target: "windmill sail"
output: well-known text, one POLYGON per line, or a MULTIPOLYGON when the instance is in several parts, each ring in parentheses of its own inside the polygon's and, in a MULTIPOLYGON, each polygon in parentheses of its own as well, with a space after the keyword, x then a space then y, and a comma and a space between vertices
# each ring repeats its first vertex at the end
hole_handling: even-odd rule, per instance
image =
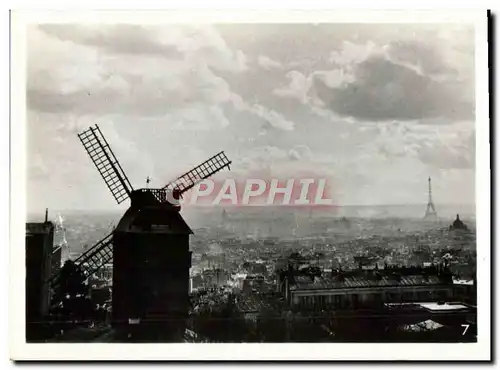
POLYGON ((79 265, 80 269, 86 278, 90 277, 102 267, 106 264, 111 262, 113 256, 112 252, 113 246, 113 234, 112 232, 86 251, 79 257, 74 262, 79 265))
MULTIPOLYGON (((92 247, 90 248, 77 258, 74 262, 79 268, 85 278, 86 279, 95 273, 103 266, 112 260, 113 239, 112 237, 113 233, 111 233, 98 242, 92 247)), ((60 274, 54 276, 50 281, 51 286, 54 288, 58 285, 60 274)))
POLYGON ((127 177, 98 126, 96 124, 95 127, 91 127, 79 134, 78 136, 84 147, 116 201, 119 204, 128 198, 133 189, 127 177))
POLYGON ((211 176, 226 167, 230 168, 231 161, 229 161, 223 151, 222 151, 186 173, 164 187, 164 189, 177 190, 180 195, 195 186, 199 182, 211 176))

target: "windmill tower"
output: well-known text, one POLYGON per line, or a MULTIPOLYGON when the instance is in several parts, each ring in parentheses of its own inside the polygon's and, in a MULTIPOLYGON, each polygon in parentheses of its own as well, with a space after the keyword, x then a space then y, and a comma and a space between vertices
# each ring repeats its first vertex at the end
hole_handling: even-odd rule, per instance
MULTIPOLYGON (((112 261, 113 265, 112 323, 119 333, 127 336, 131 333, 139 333, 140 338, 149 337, 171 339, 179 338, 184 333, 189 301, 189 270, 191 266, 191 253, 189 249, 189 235, 193 233, 180 214, 180 206, 178 201, 184 192, 188 191, 200 181, 209 177, 231 164, 222 151, 162 188, 155 189, 150 187, 134 190, 121 166, 99 128, 96 124, 78 135, 80 140, 108 188, 118 204, 130 198, 130 206, 111 233, 87 250, 75 262, 87 279, 102 267, 112 261)), ((52 283, 57 284, 57 277, 52 283)))
POLYGON ((424 219, 436 221, 437 219, 437 214, 432 198, 432 194, 431 179, 429 176, 428 181, 428 202, 425 214, 424 219))

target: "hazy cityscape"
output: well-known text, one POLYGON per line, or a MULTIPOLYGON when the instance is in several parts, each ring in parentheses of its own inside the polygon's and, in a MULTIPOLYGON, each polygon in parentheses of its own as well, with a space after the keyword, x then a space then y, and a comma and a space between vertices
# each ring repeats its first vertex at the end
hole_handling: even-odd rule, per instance
MULTIPOLYGON (((190 221, 194 234, 191 238, 192 263, 189 286, 191 304, 185 340, 195 342, 242 341, 294 341, 293 335, 282 333, 281 337, 260 332, 257 326, 271 312, 282 317, 290 308, 285 303, 279 287, 279 272, 287 267, 294 255, 299 257, 300 270, 312 268, 320 270, 320 279, 331 279, 332 273, 339 270, 352 271, 363 269, 362 274, 374 269, 386 270, 390 266, 437 267, 445 261, 452 273, 455 286, 472 284, 475 278, 476 255, 475 222, 472 209, 460 208, 468 231, 451 229, 454 220, 453 212, 458 207, 448 207, 450 217, 431 222, 418 217, 401 217, 402 214, 420 211, 426 207, 420 206, 341 207, 327 212, 310 208, 288 210, 283 207, 196 207, 187 210, 185 218, 189 220, 189 213, 194 212, 190 221), (220 331, 203 325, 197 321, 212 316, 215 311, 225 309, 230 298, 235 301, 235 314, 244 317, 245 328, 231 337, 219 337, 220 331)), ((62 246, 62 260, 77 258, 101 236, 112 230, 119 220, 120 213, 66 212, 65 216, 58 214, 54 221, 55 225, 54 244, 62 246)), ((89 282, 89 292, 98 307, 111 310, 112 269, 106 265, 89 282)), ((308 325, 307 330, 315 334, 306 340, 336 341, 351 340, 341 335, 331 335, 334 329, 322 320, 308 325)), ((412 333, 423 329, 414 322, 399 324, 398 328, 410 338, 412 333)), ((109 329, 94 329, 91 338, 98 341, 109 341, 109 329)), ((469 304, 475 304, 475 295, 471 292, 463 296, 457 295, 455 288, 452 301, 466 298, 469 304)), ((366 328, 365 337, 384 340, 382 333, 372 333, 366 328)), ((86 334, 79 333, 74 340, 63 337, 57 340, 82 341, 86 334)), ((289 330, 300 332, 305 329, 293 326, 289 330)), ((31 215, 34 221, 42 216, 31 215)), ((456 336, 452 340, 465 340, 456 336)), ((372 330, 382 330, 377 325, 372 330)), ((431 333, 433 328, 423 328, 431 333)), ((442 206, 443 213, 448 209, 442 206)))

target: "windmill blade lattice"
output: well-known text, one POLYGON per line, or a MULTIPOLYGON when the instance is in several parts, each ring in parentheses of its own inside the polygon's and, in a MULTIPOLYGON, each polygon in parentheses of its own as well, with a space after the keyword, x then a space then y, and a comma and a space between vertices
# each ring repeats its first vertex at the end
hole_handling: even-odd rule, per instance
POLYGON ((102 267, 106 264, 111 262, 113 257, 113 231, 104 238, 98 242, 92 247, 86 251, 79 257, 75 261, 86 278, 90 277, 102 267))
MULTIPOLYGON (((85 279, 90 277, 106 264, 112 262, 113 248, 113 234, 112 232, 90 248, 77 258, 74 262, 78 267, 82 273, 85 279)), ((59 279, 61 275, 61 271, 58 274, 53 276, 49 281, 50 284, 54 290, 59 284, 59 279)))
POLYGON ((164 189, 174 190, 175 188, 179 193, 179 195, 194 187, 198 182, 204 180, 226 167, 230 168, 231 161, 229 161, 223 151, 222 151, 186 173, 164 187, 164 189))
POLYGON ((95 127, 91 127, 79 134, 78 136, 84 147, 118 204, 127 199, 133 189, 126 175, 98 126, 96 124, 95 127))

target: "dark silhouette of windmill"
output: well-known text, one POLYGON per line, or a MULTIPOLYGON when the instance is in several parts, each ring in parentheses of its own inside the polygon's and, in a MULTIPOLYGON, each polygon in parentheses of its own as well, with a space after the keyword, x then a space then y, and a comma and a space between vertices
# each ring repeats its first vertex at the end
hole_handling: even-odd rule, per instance
MULTIPOLYGON (((99 128, 96 124, 77 135, 118 205, 130 198, 130 206, 112 232, 82 254, 75 262, 87 279, 105 265, 113 261, 112 325, 129 333, 131 325, 151 328, 147 332, 178 333, 183 332, 184 320, 187 314, 189 282, 189 270, 191 266, 191 253, 189 249, 189 235, 193 233, 180 214, 179 198, 200 181, 209 177, 231 164, 222 151, 160 189, 146 188, 134 190, 121 166, 99 128)), ((51 283, 57 285, 57 277, 51 283)))

